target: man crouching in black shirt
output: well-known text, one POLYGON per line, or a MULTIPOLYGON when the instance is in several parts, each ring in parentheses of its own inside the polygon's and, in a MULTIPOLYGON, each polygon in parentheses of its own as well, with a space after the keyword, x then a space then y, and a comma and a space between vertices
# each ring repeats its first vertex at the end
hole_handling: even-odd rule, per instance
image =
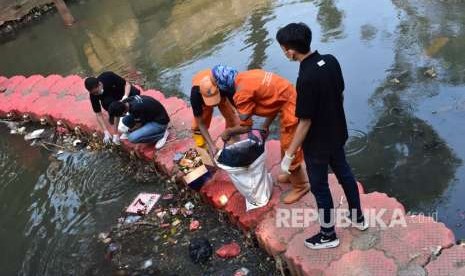
POLYGON ((312 52, 310 48, 312 36, 310 28, 303 23, 292 23, 278 30, 276 37, 285 55, 292 61, 300 61, 300 66, 296 85, 297 93, 296 116, 299 122, 294 138, 282 161, 281 166, 284 170, 288 169, 296 150, 302 147, 307 168, 307 173, 310 179, 311 190, 315 197, 320 217, 321 228, 319 233, 305 240, 305 246, 314 249, 331 248, 339 245, 339 240, 336 235, 334 226, 335 217, 334 206, 328 182, 328 165, 331 167, 343 189, 348 202, 352 226, 365 231, 368 227, 361 210, 359 193, 356 181, 346 160, 344 146, 348 138, 348 134, 343 102, 344 81, 341 68, 336 58, 331 55, 321 55, 316 51, 312 52))
POLYGON ((129 130, 128 140, 132 143, 156 143, 154 148, 159 149, 166 143, 168 135, 167 127, 170 120, 167 112, 161 103, 155 99, 149 96, 143 95, 141 96, 137 95, 120 101, 116 101, 110 104, 109 109, 109 121, 113 126, 115 117, 120 117, 127 113, 129 114, 122 118, 122 122, 129 130))
POLYGON ((117 118, 117 121, 114 127, 114 134, 112 138, 109 130, 106 126, 101 111, 102 108, 107 111, 111 103, 124 99, 130 96, 140 95, 140 91, 123 78, 112 72, 108 71, 101 74, 96 78, 94 77, 89 77, 85 79, 85 88, 89 91, 92 108, 96 116, 98 122, 104 134, 104 139, 103 141, 106 145, 112 142, 115 144, 120 144, 118 132, 119 118, 117 118))

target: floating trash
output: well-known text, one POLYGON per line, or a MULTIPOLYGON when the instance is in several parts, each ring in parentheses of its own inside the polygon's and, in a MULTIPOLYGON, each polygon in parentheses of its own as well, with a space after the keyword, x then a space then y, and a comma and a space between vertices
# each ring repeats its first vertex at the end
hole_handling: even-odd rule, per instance
POLYGON ((37 129, 32 132, 25 135, 24 138, 27 141, 41 138, 43 137, 41 137, 45 130, 46 129, 37 129))
POLYGON ((349 156, 353 156, 358 154, 367 148, 368 144, 368 137, 366 133, 360 130, 349 129, 348 132, 349 132, 349 136, 348 140, 346 144, 346 155, 349 156))

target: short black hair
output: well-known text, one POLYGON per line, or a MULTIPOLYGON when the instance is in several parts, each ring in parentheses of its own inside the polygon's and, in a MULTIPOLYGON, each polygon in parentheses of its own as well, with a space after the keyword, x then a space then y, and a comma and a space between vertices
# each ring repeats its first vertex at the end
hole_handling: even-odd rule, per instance
POLYGON ((126 112, 126 107, 124 103, 120 101, 115 101, 110 104, 108 110, 109 118, 109 122, 112 126, 114 123, 114 117, 119 117, 123 116, 126 112))
POLYGON ((296 51, 302 54, 306 54, 310 51, 310 47, 312 39, 312 33, 310 28, 304 23, 290 23, 284 27, 280 28, 276 34, 276 38, 279 44, 283 46, 286 49, 291 49, 296 51))
POLYGON ((99 85, 99 80, 97 78, 93 77, 89 77, 85 79, 84 83, 87 90, 90 91, 95 88, 99 85))

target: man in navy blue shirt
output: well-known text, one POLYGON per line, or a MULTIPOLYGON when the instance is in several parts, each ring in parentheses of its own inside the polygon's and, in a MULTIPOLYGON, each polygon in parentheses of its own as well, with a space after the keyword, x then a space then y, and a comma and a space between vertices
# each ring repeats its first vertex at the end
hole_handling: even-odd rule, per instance
POLYGON ((287 170, 297 149, 302 147, 310 181, 311 190, 315 197, 320 216, 321 228, 319 233, 305 240, 305 245, 312 249, 318 249, 336 247, 339 243, 334 227, 335 216, 334 207, 328 183, 328 164, 332 168, 344 190, 350 210, 350 218, 353 226, 361 230, 366 230, 368 226, 362 214, 357 183, 346 160, 344 146, 348 136, 346 120, 343 105, 344 82, 341 68, 336 58, 331 55, 321 55, 316 51, 312 52, 310 48, 312 34, 310 28, 303 23, 292 23, 278 30, 276 37, 285 55, 292 61, 301 62, 296 86, 297 90, 296 116, 299 120, 299 124, 292 142, 284 156, 281 165, 283 171, 287 170))

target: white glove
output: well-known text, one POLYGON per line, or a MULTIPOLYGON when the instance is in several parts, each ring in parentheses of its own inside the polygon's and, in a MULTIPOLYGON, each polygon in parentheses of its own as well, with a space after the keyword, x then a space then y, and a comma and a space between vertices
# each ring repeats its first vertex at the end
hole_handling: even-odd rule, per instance
POLYGON ((121 144, 120 142, 120 138, 118 134, 116 134, 114 135, 113 136, 112 142, 116 145, 120 145, 121 144))
POLYGON ((291 164, 295 157, 295 155, 290 156, 286 151, 285 154, 281 162, 281 170, 285 173, 290 174, 289 167, 290 169, 291 164))
POLYGON ((104 133, 103 143, 106 144, 110 144, 111 142, 112 137, 109 131, 107 130, 105 130, 104 133))

